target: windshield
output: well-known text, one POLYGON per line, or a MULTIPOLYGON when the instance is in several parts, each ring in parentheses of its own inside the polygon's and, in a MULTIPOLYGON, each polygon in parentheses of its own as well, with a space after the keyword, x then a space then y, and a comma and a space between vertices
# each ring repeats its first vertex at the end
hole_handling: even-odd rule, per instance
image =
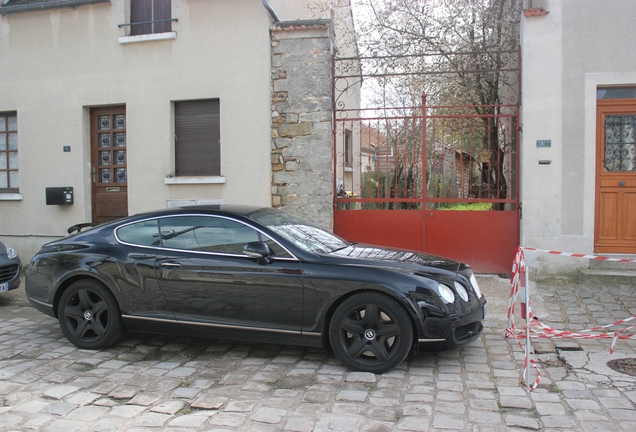
POLYGON ((328 253, 348 247, 350 243, 323 229, 318 227, 299 217, 280 211, 269 211, 251 215, 251 218, 272 230, 296 246, 306 251, 321 254, 328 253))

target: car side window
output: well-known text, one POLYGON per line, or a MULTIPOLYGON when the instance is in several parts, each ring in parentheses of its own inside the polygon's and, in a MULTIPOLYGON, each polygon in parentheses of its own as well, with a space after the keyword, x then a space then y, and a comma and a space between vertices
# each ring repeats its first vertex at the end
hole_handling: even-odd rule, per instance
POLYGON ((282 248, 266 236, 250 227, 239 222, 217 217, 196 216, 167 217, 160 220, 160 230, 162 243, 164 248, 222 253, 240 255, 244 255, 243 248, 246 243, 262 241, 267 243, 273 251, 275 256, 289 256, 282 248))
POLYGON ((116 232, 117 238, 122 242, 143 246, 161 246, 159 235, 158 220, 150 220, 148 221, 144 221, 131 224, 118 228, 116 232))

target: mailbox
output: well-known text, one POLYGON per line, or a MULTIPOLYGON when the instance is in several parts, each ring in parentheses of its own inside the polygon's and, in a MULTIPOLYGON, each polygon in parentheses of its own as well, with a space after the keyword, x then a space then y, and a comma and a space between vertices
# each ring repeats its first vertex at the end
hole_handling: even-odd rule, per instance
POLYGON ((46 205, 73 205, 73 187, 46 187, 46 205))

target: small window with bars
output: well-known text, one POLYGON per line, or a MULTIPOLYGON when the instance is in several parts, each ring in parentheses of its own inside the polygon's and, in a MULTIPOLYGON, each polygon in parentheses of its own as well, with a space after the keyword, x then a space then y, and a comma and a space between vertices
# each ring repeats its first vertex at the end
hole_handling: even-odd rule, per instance
POLYGON ((172 17, 171 16, 171 0, 131 0, 131 21, 130 25, 131 31, 131 36, 158 33, 171 32, 172 17))

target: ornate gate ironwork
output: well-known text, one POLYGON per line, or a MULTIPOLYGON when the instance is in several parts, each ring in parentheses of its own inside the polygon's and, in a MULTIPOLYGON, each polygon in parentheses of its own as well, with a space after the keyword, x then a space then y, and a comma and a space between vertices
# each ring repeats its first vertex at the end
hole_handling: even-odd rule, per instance
POLYGON ((334 232, 350 240, 425 251, 468 262, 479 273, 508 273, 519 239, 519 221, 521 214, 519 198, 519 161, 518 92, 519 84, 518 51, 506 51, 510 59, 499 72, 506 74, 505 87, 499 90, 508 103, 489 105, 455 105, 451 106, 427 105, 427 95, 420 96, 421 103, 411 107, 392 107, 350 108, 362 81, 370 78, 387 79, 387 75, 364 74, 364 58, 333 58, 334 114, 334 232))

